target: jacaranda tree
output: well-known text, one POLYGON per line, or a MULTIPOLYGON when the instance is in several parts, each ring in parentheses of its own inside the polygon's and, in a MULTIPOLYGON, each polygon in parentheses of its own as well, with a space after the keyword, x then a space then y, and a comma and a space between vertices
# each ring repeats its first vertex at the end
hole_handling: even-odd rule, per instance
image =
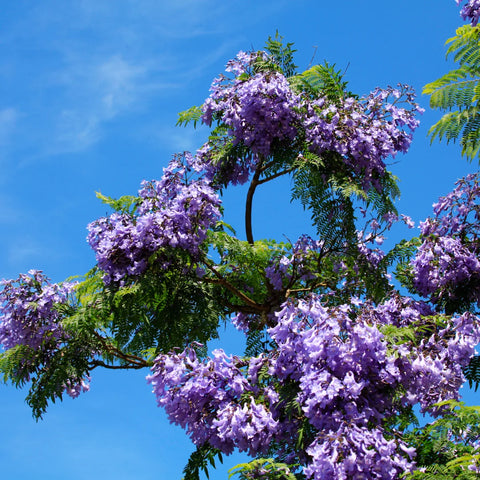
MULTIPOLYGON (((329 64, 317 65, 299 74, 294 62, 292 46, 277 36, 268 40, 265 51, 241 52, 227 64, 226 73, 215 79, 205 103, 180 114, 179 124, 202 122, 212 129, 207 141, 197 152, 174 155, 160 179, 142 183, 137 196, 101 197, 113 213, 88 225, 88 239, 98 264, 82 278, 55 285, 41 272, 33 270, 3 284, 0 307, 0 370, 5 381, 28 388, 27 401, 37 419, 43 416, 50 401, 86 392, 94 369, 150 369, 147 377, 159 406, 165 409, 170 421, 183 427, 196 446, 184 471, 185 480, 198 479, 202 471, 235 450, 246 452, 254 459, 231 470, 239 479, 474 479, 480 471, 480 408, 464 406, 459 400, 459 390, 466 378, 474 385, 480 380, 480 363, 474 349, 480 341, 480 322, 475 312, 480 302, 480 175, 473 174, 459 181, 453 191, 435 204, 433 215, 422 223, 420 237, 401 242, 388 252, 380 248, 386 231, 399 220, 413 227, 411 219, 398 213, 394 203, 399 193, 396 179, 386 166, 389 158, 408 151, 421 109, 415 104, 413 92, 407 85, 375 89, 362 97, 350 91, 342 74, 329 64), (308 211, 316 237, 304 235, 292 242, 257 239, 251 223, 255 190, 283 176, 291 177, 291 197, 308 211), (223 220, 222 191, 246 183, 245 241, 223 220), (247 336, 244 355, 233 356, 220 349, 208 353, 208 343, 228 321, 247 336), (431 414, 433 422, 420 426, 415 415, 419 412, 431 414)), ((480 6, 472 0, 461 11, 476 23, 480 6)))

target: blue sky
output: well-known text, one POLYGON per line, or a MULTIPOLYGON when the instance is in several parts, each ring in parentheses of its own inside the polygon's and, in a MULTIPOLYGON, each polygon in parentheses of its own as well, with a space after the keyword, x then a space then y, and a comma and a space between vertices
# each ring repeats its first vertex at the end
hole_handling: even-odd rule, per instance
MULTIPOLYGON (((0 266, 0 278, 11 278, 32 268, 42 269, 55 282, 86 271, 94 264, 94 256, 85 241, 87 223, 108 212, 95 197, 95 190, 111 196, 137 193, 141 180, 157 178, 173 153, 201 146, 207 131, 175 127, 178 112, 205 100, 211 81, 239 50, 261 49, 267 37, 277 30, 298 49, 297 64, 305 69, 315 53, 314 62, 330 61, 345 71, 352 90, 363 95, 376 87, 408 82, 419 92, 419 102, 427 109, 409 154, 395 159, 391 168, 401 179, 402 198, 398 208, 418 222, 428 216, 437 197, 448 192, 456 179, 477 168, 461 158, 457 145, 430 144, 425 133, 439 115, 428 110, 428 100, 420 95, 423 85, 445 73, 452 65, 446 61, 444 43, 462 23, 454 0, 405 0, 401 2, 346 0, 341 2, 265 0, 177 0, 159 2, 151 0, 41 0, 18 0, 2 4, 0 19, 0 266)), ((1 478, 30 479, 179 479, 192 447, 180 429, 169 425, 144 379, 147 372, 97 372, 93 375, 91 391, 77 399, 53 405, 42 422, 36 424, 24 402, 25 392, 0 385, 3 440, 0 445, 1 478)), ((269 190, 256 193, 254 211, 255 237, 293 237, 308 229, 308 215, 289 203, 288 182, 284 180, 269 190)), ((242 236, 242 189, 227 193, 225 203, 227 218, 242 236)), ((225 468, 211 474, 211 480, 227 478, 225 472, 242 458, 227 458, 225 468)), ((239 340, 230 330, 226 336, 227 346, 236 349, 239 340)), ((479 401, 469 392, 468 401, 479 401)))

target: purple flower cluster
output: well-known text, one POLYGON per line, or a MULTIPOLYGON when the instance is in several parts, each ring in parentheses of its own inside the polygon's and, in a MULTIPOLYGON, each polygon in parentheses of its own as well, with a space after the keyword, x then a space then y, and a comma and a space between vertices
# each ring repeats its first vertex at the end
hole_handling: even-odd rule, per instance
MULTIPOLYGON (((206 237, 207 230, 214 225, 220 216, 220 200, 204 175, 195 175, 197 167, 196 159, 188 154, 184 154, 184 164, 178 158, 174 158, 166 169, 160 181, 143 182, 139 195, 141 203, 135 213, 115 213, 106 218, 101 218, 91 223, 88 227, 89 233, 87 239, 90 245, 94 249, 99 268, 105 272, 104 282, 120 282, 127 276, 138 276, 147 269, 149 258, 155 253, 167 248, 181 249, 195 257, 206 237)), ((168 265, 168 260, 163 258, 164 265, 168 265)))
POLYGON ((297 133, 296 124, 298 120, 298 114, 296 110, 300 101, 300 97, 293 93, 285 76, 277 72, 258 73, 252 76, 244 75, 242 70, 241 74, 230 82, 225 76, 214 80, 211 88, 212 92, 203 105, 203 122, 210 126, 215 115, 223 123, 229 127, 229 133, 234 139, 234 144, 242 143, 250 149, 254 156, 261 155, 266 156, 270 155, 272 144, 275 140, 282 141, 290 141, 294 139, 297 133))
POLYGON ((235 447, 252 455, 265 453, 279 426, 266 405, 256 402, 254 398, 255 389, 241 371, 248 366, 237 357, 229 357, 221 350, 214 350, 212 359, 205 363, 199 360, 193 350, 189 349, 180 354, 160 355, 155 361, 152 374, 148 379, 158 400, 158 405, 164 407, 170 421, 185 428, 195 444, 201 445, 206 442, 225 453, 232 453, 235 447))
POLYGON ((480 304, 480 261, 476 252, 472 252, 469 248, 465 246, 459 238, 451 237, 432 237, 426 238, 419 248, 416 256, 412 263, 415 275, 414 284, 419 293, 430 298, 434 303, 438 303, 446 297, 454 301, 458 294, 457 290, 459 286, 472 284, 469 294, 470 301, 480 304))
MULTIPOLYGON (((233 137, 233 145, 241 144, 249 149, 247 153, 237 160, 227 159, 232 164, 223 169, 222 180, 226 183, 244 183, 257 165, 260 157, 272 156, 274 145, 291 142, 295 139, 305 137, 308 149, 319 155, 334 151, 340 155, 349 171, 362 181, 363 188, 368 189, 372 186, 379 188, 378 178, 384 174, 386 158, 399 152, 406 152, 410 145, 413 132, 419 124, 414 115, 422 110, 414 102, 414 96, 408 85, 397 88, 377 89, 361 100, 350 98, 334 102, 324 97, 313 100, 306 95, 296 93, 285 76, 277 71, 271 71, 255 73, 253 67, 258 56, 267 55, 261 52, 248 55, 241 51, 238 58, 229 62, 227 70, 236 74, 233 80, 223 76, 214 80, 211 88, 212 92, 203 105, 203 122, 210 126, 214 119, 227 126, 229 136, 233 137), (408 108, 398 107, 399 102, 407 104, 408 108)), ((211 161, 211 147, 207 144, 199 152, 207 166, 211 161)), ((219 171, 223 165, 215 165, 219 171)))
POLYGON ((304 470, 305 475, 316 480, 355 479, 397 479, 401 473, 411 471, 412 463, 404 457, 405 453, 412 456, 414 452, 400 441, 393 439, 387 440, 380 430, 342 423, 337 430, 326 432, 318 437, 306 451, 312 457, 312 461, 304 470))
MULTIPOLYGON (((37 270, 31 270, 26 274, 21 274, 17 280, 3 280, 0 284, 3 288, 0 294, 0 345, 6 350, 19 346, 26 346, 38 353, 37 360, 47 363, 50 357, 68 338, 61 321, 62 317, 59 308, 67 304, 69 296, 76 284, 66 282, 60 285, 50 282, 47 277, 37 270)), ((75 398, 82 392, 89 390, 89 384, 84 380, 71 379, 63 386, 67 394, 75 398)), ((21 367, 23 377, 28 380, 33 367, 27 359, 21 367)))
POLYGON ((240 74, 231 82, 225 77, 216 78, 211 86, 212 94, 206 100, 203 106, 203 122, 210 126, 214 118, 220 121, 229 128, 228 135, 233 137, 233 145, 241 144, 249 149, 249 153, 233 167, 233 172, 229 172, 225 180, 235 183, 244 183, 259 161, 259 156, 267 157, 271 154, 272 146, 277 142, 290 142, 297 136, 297 125, 299 121, 299 115, 297 109, 300 102, 300 97, 293 93, 286 78, 281 74, 277 72, 258 73, 252 76, 245 75, 244 71, 237 69, 229 69, 240 74))
POLYGON ((384 258, 385 254, 381 249, 377 248, 372 248, 368 246, 375 243, 381 245, 384 239, 382 235, 377 235, 374 233, 366 233, 362 231, 358 231, 357 234, 358 241, 357 245, 360 258, 362 258, 370 265, 374 268, 378 266, 382 259, 384 258))
POLYGON ((298 382, 300 390, 297 396, 305 415, 318 432, 307 452, 312 458, 305 471, 314 479, 354 478, 363 474, 368 478, 397 478, 398 474, 410 469, 412 465, 401 453, 406 446, 389 440, 382 428, 382 419, 393 414, 397 406, 392 401, 394 391, 406 391, 401 402, 414 405, 418 402, 425 410, 436 401, 454 397, 463 379, 461 368, 456 362, 460 360, 464 366, 473 353, 474 346, 480 338, 478 327, 467 332, 461 321, 468 322, 471 328, 474 322, 472 318, 453 321, 462 325, 454 339, 442 339, 447 333, 437 332, 419 345, 404 343, 400 345, 389 344, 381 328, 387 322, 401 327, 420 320, 427 307, 422 305, 393 303, 376 308, 366 304, 352 321, 352 307, 324 308, 319 300, 314 296, 310 302, 288 303, 278 315, 279 324, 269 331, 278 346, 275 360, 270 369, 270 373, 281 380, 293 380, 298 382), (388 310, 388 317, 383 315, 384 310, 388 310))
MULTIPOLYGON (((468 0, 466 4, 462 8, 460 13, 463 19, 465 20, 469 19, 472 25, 476 26, 479 20, 480 16, 480 0, 468 0)), ((462 0, 455 0, 458 6, 464 1, 462 0)))
POLYGON ((410 298, 394 297, 375 308, 376 321, 399 327, 418 327, 417 338, 396 346, 398 358, 397 365, 401 373, 400 382, 405 390, 403 401, 411 405, 419 404, 422 410, 435 414, 439 412, 432 405, 445 400, 458 399, 458 391, 464 382, 463 368, 468 365, 470 359, 475 353, 475 348, 480 341, 480 325, 478 317, 468 312, 459 316, 445 317, 440 323, 433 320, 435 313, 425 302, 416 302, 410 298))
POLYGON ((89 382, 91 377, 87 377, 86 379, 82 379, 77 382, 73 382, 70 380, 67 381, 65 385, 65 390, 68 395, 73 398, 76 398, 82 393, 88 392, 90 390, 90 386, 89 382))
POLYGON ((472 174, 458 181, 455 189, 446 196, 441 198, 434 206, 435 217, 429 218, 421 224, 421 238, 422 242, 412 263, 414 278, 414 284, 419 293, 431 299, 435 304, 444 303, 448 301, 463 301, 480 304, 480 195, 479 174, 472 174))
POLYGON ((0 284, 3 288, 0 294, 0 343, 6 350, 19 345, 26 345, 33 349, 48 348, 48 346, 56 346, 64 335, 64 331, 61 324, 59 311, 56 307, 67 303, 68 294, 72 291, 74 284, 70 283, 65 283, 61 285, 50 283, 47 278, 40 271, 30 270, 27 275, 23 274, 16 280, 3 280, 0 284))
POLYGON ((362 186, 366 191, 372 186, 380 190, 378 178, 385 174, 385 159, 389 156, 394 156, 399 152, 406 152, 411 144, 412 132, 418 127, 419 123, 414 114, 423 111, 413 102, 414 94, 406 85, 399 88, 377 89, 364 98, 357 100, 348 97, 339 104, 335 104, 325 98, 320 98, 308 106, 305 123, 307 140, 313 152, 320 155, 327 151, 336 152, 342 156, 346 165, 362 182, 362 186), (412 108, 408 109, 399 107, 395 104, 403 97, 412 108))
POLYGON ((293 463, 300 462, 307 477, 316 480, 331 480, 341 478, 397 479, 400 474, 413 469, 414 451, 384 429, 384 420, 394 415, 399 406, 419 404, 423 410, 435 414, 434 403, 458 397, 458 390, 464 379, 462 370, 474 353, 475 346, 480 340, 479 320, 471 313, 429 324, 429 317, 435 313, 426 304, 397 296, 378 306, 356 300, 352 304, 326 308, 319 297, 312 294, 308 300, 285 303, 277 314, 277 324, 268 331, 276 346, 271 352, 249 360, 226 356, 223 351, 215 351, 211 360, 201 362, 190 349, 180 354, 160 355, 149 378, 160 406, 164 407, 171 421, 186 428, 194 443, 200 445, 205 442, 227 454, 236 448, 255 456, 264 453, 272 441, 284 446, 293 463), (304 421, 308 422, 311 433, 303 450, 298 451, 296 433, 304 421), (288 414, 292 398, 283 398, 283 394, 295 385, 294 399, 303 416, 288 414), (406 327, 429 327, 417 330, 416 338, 406 337, 398 341, 392 330, 400 334, 406 327), (383 331, 388 325, 390 336, 383 331))

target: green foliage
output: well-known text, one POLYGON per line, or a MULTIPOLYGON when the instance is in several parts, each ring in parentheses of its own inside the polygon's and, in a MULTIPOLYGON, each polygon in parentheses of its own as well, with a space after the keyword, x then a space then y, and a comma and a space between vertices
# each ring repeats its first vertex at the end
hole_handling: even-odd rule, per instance
POLYGON ((273 347, 271 340, 267 333, 265 329, 259 330, 251 329, 248 333, 246 343, 245 356, 250 357, 258 356, 262 353, 267 351, 273 347))
MULTIPOLYGON (((382 217, 389 213, 397 214, 393 200, 399 196, 399 190, 395 178, 387 172, 381 181, 383 187, 381 193, 372 188, 366 193, 355 180, 342 171, 344 164, 338 154, 329 153, 320 158, 311 154, 304 157, 294 173, 294 184, 292 194, 292 200, 299 199, 305 209, 310 210, 313 223, 319 236, 325 243, 327 250, 338 251, 344 244, 353 245, 358 242, 355 209, 360 201, 372 209, 380 223, 384 222, 382 217)), ((398 252, 394 252, 387 261, 391 261, 398 252)))
POLYGON ((183 471, 184 476, 182 480, 200 480, 200 471, 202 471, 209 480, 209 473, 208 468, 211 467, 216 468, 215 459, 217 457, 219 462, 223 464, 223 458, 221 452, 217 449, 213 448, 207 444, 197 447, 195 451, 191 454, 187 463, 183 471))
POLYGON ((220 258, 215 267, 217 273, 228 281, 229 286, 233 287, 224 291, 226 303, 233 307, 240 307, 245 304, 236 292, 242 292, 255 303, 263 304, 271 291, 266 283, 264 272, 273 259, 287 252, 291 246, 289 244, 272 240, 257 240, 253 245, 229 235, 224 231, 210 233, 210 244, 220 258))
POLYGON ((177 259, 171 256, 171 268, 165 271, 156 267, 153 260, 150 268, 147 273, 119 287, 105 287, 101 282, 101 273, 97 273, 80 286, 80 305, 74 317, 66 322, 76 321, 78 327, 83 324, 97 327, 108 333, 110 339, 116 347, 129 354, 140 355, 149 350, 149 357, 195 341, 204 343, 215 337, 219 322, 225 317, 225 311, 217 299, 214 286, 201 282, 195 274, 195 266, 187 267, 184 259, 177 259))
POLYGON ((90 336, 85 336, 78 333, 75 337, 70 339, 60 348, 56 350, 48 356, 48 362, 41 359, 31 374, 31 384, 29 392, 26 398, 26 402, 32 409, 32 414, 37 420, 41 418, 46 411, 50 402, 55 403, 56 399, 62 399, 66 385, 73 385, 81 382, 90 369, 91 346, 94 341, 90 336))
POLYGON ((266 59, 259 58, 259 62, 256 67, 260 70, 265 69, 271 69, 272 65, 271 61, 273 60, 273 67, 277 66, 286 78, 291 77, 295 74, 297 67, 294 63, 294 54, 296 50, 292 48, 294 43, 288 43, 284 44, 282 36, 276 31, 275 37, 273 39, 270 35, 266 43, 265 50, 270 56, 266 59))
POLYGON ((480 356, 476 355, 470 359, 469 363, 464 369, 464 373, 465 377, 469 383, 469 387, 471 388, 475 387, 475 391, 477 391, 480 384, 480 356))
POLYGON ((409 480, 477 480, 479 476, 475 473, 466 471, 462 469, 452 468, 452 465, 441 465, 435 464, 428 467, 426 467, 424 471, 416 470, 413 474, 406 477, 409 480))
POLYGON ((396 244, 392 250, 387 253, 382 261, 382 263, 389 267, 394 265, 403 264, 407 264, 415 253, 416 249, 416 244, 410 240, 403 240, 396 244))
POLYGON ((435 315, 433 316, 423 316, 417 321, 406 327, 400 327, 390 324, 386 324, 382 326, 381 331, 384 334, 388 344, 396 345, 400 345, 405 343, 409 343, 415 346, 419 346, 422 342, 427 340, 447 326, 447 317, 440 315, 435 315))
POLYGON ((5 383, 10 382, 17 387, 23 387, 28 380, 28 370, 25 369, 24 365, 29 364, 34 361, 37 354, 35 350, 25 345, 19 345, 0 353, 0 373, 2 376, 2 381, 5 383))
POLYGON ((398 263, 396 264, 394 273, 396 279, 400 284, 404 288, 411 294, 416 294, 416 288, 414 287, 412 266, 410 265, 410 261, 413 257, 418 247, 421 243, 420 237, 415 237, 410 240, 403 240, 396 248, 401 246, 401 254, 398 258, 398 263))
POLYGON ((236 466, 229 470, 229 479, 237 475, 239 480, 299 480, 305 477, 301 474, 296 474, 292 472, 291 467, 293 466, 278 462, 277 462, 272 458, 259 458, 247 463, 243 463, 236 466))
POLYGON ((193 106, 188 109, 179 113, 178 115, 179 117, 176 124, 178 126, 186 126, 192 122, 195 129, 198 121, 200 121, 202 114, 202 108, 195 106, 193 106))
POLYGON ((480 47, 479 28, 466 25, 457 29, 456 36, 448 40, 449 47, 447 51, 447 56, 453 55, 454 61, 458 63, 459 67, 449 72, 437 80, 428 84, 424 88, 423 93, 430 95, 430 107, 446 111, 456 109, 445 114, 439 121, 430 128, 429 132, 432 142, 436 137, 440 140, 444 139, 448 142, 459 140, 462 148, 462 153, 469 161, 479 155, 480 149, 480 114, 479 110, 480 88, 480 47))
POLYGON ((319 98, 319 96, 325 97, 332 101, 337 102, 348 97, 357 97, 347 90, 348 82, 343 80, 343 74, 337 70, 335 64, 330 65, 326 62, 321 65, 316 65, 307 70, 302 73, 295 76, 290 79, 290 83, 293 89, 298 93, 304 93, 313 99, 319 98))
POLYGON ((336 177, 325 182, 325 172, 323 164, 331 158, 331 163, 336 162, 340 167, 341 162, 335 154, 331 154, 326 158, 311 157, 294 171, 294 184, 292 194, 292 200, 299 199, 304 208, 310 210, 311 218, 319 236, 325 243, 327 249, 335 251, 339 249, 345 242, 350 243, 356 241, 356 235, 355 218, 353 202, 351 197, 356 193, 362 195, 354 183, 350 183, 346 178, 344 182, 338 181, 336 177))
POLYGON ((117 199, 112 198, 104 195, 99 192, 96 192, 96 195, 102 202, 106 204, 114 210, 120 213, 124 213, 131 214, 135 211, 138 206, 141 198, 129 195, 123 196, 117 199))
POLYGON ((450 400, 437 405, 444 412, 438 419, 422 428, 417 428, 405 435, 405 439, 410 445, 414 446, 417 452, 416 461, 419 468, 412 474, 407 476, 407 480, 451 480, 455 479, 468 480, 478 479, 478 474, 468 469, 472 465, 479 466, 479 453, 474 445, 480 434, 480 407, 470 407, 461 402, 450 400))

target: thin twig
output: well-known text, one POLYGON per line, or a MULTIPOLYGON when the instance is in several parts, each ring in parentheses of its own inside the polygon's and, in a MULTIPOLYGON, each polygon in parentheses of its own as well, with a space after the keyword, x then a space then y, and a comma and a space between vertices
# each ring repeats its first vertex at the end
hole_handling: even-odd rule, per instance
MULTIPOLYGON (((116 347, 109 343, 107 339, 96 332, 94 334, 100 342, 105 351, 118 359, 122 360, 129 363, 131 365, 130 368, 141 368, 150 367, 151 365, 141 357, 134 355, 125 353, 120 350, 116 347)), ((104 363, 98 360, 95 360, 91 363, 99 362, 104 363)), ((113 366, 111 368, 119 368, 113 366)))
POLYGON ((270 181, 281 176, 289 173, 293 171, 295 169, 292 167, 290 168, 285 170, 277 173, 269 177, 264 178, 260 180, 257 182, 257 186, 270 181))
POLYGON ((322 282, 321 282, 309 287, 294 289, 287 289, 285 294, 285 298, 289 297, 291 293, 304 292, 308 292, 313 290, 319 287, 329 287, 328 283, 322 282))
POLYGON ((218 283, 224 286, 235 295, 242 300, 249 306, 254 308, 258 312, 268 311, 268 307, 261 305, 257 303, 229 282, 215 269, 213 265, 204 260, 204 263, 209 270, 217 277, 218 283))

